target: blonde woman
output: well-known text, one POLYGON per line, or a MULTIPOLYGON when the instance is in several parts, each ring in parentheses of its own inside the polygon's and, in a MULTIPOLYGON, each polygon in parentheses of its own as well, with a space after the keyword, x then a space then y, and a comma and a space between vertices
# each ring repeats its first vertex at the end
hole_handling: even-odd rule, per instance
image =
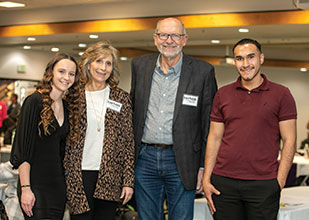
POLYGON ((80 68, 82 76, 81 97, 81 115, 79 126, 81 130, 77 142, 68 140, 65 154, 64 165, 66 170, 67 196, 72 220, 78 220, 113 219, 118 202, 127 203, 131 198, 133 193, 134 175, 134 141, 132 123, 132 111, 130 98, 128 93, 117 87, 119 81, 118 52, 109 42, 99 42, 87 49, 81 58, 80 68))

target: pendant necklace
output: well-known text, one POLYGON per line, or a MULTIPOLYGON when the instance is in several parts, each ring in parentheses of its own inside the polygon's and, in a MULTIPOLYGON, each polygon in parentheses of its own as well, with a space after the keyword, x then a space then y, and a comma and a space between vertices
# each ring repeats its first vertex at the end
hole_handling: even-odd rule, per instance
POLYGON ((97 116, 97 111, 96 111, 94 103, 92 97, 91 92, 89 92, 89 96, 93 107, 93 111, 94 109, 97 125, 97 131, 100 132, 101 130, 101 126, 102 118, 104 117, 102 117, 104 109, 104 106, 106 93, 105 90, 103 96, 103 100, 101 114, 99 115, 100 117, 97 116), (98 119, 99 117, 99 121, 98 119))

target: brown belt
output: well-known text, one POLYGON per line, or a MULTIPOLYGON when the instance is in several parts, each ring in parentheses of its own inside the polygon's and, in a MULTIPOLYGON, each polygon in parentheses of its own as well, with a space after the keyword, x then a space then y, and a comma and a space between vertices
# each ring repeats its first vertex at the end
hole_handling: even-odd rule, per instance
POLYGON ((142 143, 152 147, 159 149, 165 149, 173 147, 172 146, 172 145, 158 144, 154 144, 142 143))

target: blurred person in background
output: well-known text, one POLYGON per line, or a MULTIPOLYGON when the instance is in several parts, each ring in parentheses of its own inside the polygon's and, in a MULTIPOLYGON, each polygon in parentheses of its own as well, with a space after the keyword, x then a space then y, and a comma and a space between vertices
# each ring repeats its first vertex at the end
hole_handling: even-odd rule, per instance
MULTIPOLYGON (((7 116, 7 108, 6 103, 1 100, 0 101, 0 133, 2 132, 3 122, 3 121, 7 116)), ((0 145, 2 144, 1 142, 0 145)))
POLYGON ((309 122, 308 120, 307 126, 306 126, 308 131, 307 132, 307 138, 302 141, 300 147, 300 149, 304 149, 306 145, 309 145, 309 122))
POLYGON ((6 145, 11 145, 12 141, 12 134, 14 129, 16 128, 18 116, 19 116, 21 106, 19 102, 18 101, 18 95, 14 93, 13 93, 10 98, 11 103, 7 109, 7 117, 3 120, 2 125, 2 130, 4 133, 4 137, 3 144, 6 145))

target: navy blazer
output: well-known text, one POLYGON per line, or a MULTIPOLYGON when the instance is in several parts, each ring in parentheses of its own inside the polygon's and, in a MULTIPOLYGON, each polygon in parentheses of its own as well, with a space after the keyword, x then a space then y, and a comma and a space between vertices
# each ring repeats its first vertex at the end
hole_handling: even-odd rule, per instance
MULTIPOLYGON (((177 93, 176 97, 172 131, 173 139, 173 149, 175 154, 176 162, 180 177, 184 186, 188 190, 192 190, 196 188, 197 176, 199 168, 204 166, 204 158, 207 139, 209 128, 209 118, 213 98, 217 90, 217 83, 215 77, 214 67, 208 63, 189 56, 183 55, 183 60, 177 93), (182 104, 184 95, 198 96, 198 101, 197 106, 190 106, 182 104)), ((136 151, 136 160, 137 160, 144 128, 150 93, 152 78, 159 53, 154 54, 148 54, 136 57, 132 61, 132 70, 131 91, 130 93, 133 106, 133 124, 135 137, 136 151)))

